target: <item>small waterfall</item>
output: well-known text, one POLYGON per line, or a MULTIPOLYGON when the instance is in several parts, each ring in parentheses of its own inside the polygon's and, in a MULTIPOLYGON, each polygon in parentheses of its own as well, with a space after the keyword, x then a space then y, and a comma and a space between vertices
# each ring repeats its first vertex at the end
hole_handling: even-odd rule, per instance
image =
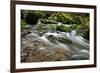
POLYGON ((69 32, 64 34, 66 34, 66 38, 67 37, 71 40, 73 45, 79 46, 81 48, 82 47, 86 49, 89 49, 89 42, 88 44, 87 40, 85 40, 82 36, 76 35, 76 30, 71 31, 69 34, 69 32))
POLYGON ((74 31, 71 31, 71 36, 73 36, 73 38, 76 34, 76 30, 72 30, 74 31))
POLYGON ((60 42, 61 43, 60 41, 63 41, 62 42, 66 40, 66 42, 70 42, 69 43, 69 44, 64 43, 62 44, 77 46, 75 47, 82 49, 80 48, 89 49, 89 43, 87 43, 85 39, 83 37, 76 35, 76 31, 74 29, 73 31, 69 33, 70 32, 55 33, 57 32, 53 33, 49 32, 46 33, 42 36, 39 38, 42 40, 47 44, 49 45, 53 44, 51 45, 56 44, 58 44, 58 41, 60 46, 60 42), (62 40, 60 40, 61 38, 62 40), (67 40, 68 40, 69 41, 67 41, 67 40), (70 43, 71 42, 73 43, 70 43))
MULTIPOLYGON (((76 30, 72 30, 71 32, 62 32, 58 31, 54 32, 48 32, 50 31, 43 33, 44 34, 40 36, 38 32, 33 30, 30 34, 26 35, 26 38, 30 38, 30 41, 29 39, 28 43, 31 42, 32 42, 31 45, 35 44, 36 42, 37 46, 36 45, 34 46, 36 50, 37 49, 38 49, 37 52, 38 50, 44 53, 51 53, 48 55, 52 55, 55 56, 54 52, 55 54, 56 52, 59 56, 63 56, 58 53, 62 52, 60 53, 64 55, 64 59, 71 60, 82 60, 89 59, 89 45, 88 41, 81 36, 80 36, 76 34, 76 30), (64 54, 65 52, 66 54, 64 54), (57 52, 58 51, 60 52, 57 52), (66 56, 67 55, 67 58, 66 56)), ((59 59, 60 59, 60 57, 56 57, 59 59)), ((54 59, 56 58, 51 58, 54 59)), ((63 59, 62 57, 61 59, 63 59)))

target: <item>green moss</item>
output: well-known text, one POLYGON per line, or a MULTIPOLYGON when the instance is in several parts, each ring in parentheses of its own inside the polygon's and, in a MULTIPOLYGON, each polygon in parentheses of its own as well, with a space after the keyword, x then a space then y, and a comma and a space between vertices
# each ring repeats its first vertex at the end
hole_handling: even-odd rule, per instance
POLYGON ((71 29, 67 26, 65 25, 67 24, 60 24, 62 25, 58 25, 57 28, 58 31, 66 32, 71 29))
POLYGON ((56 25, 54 24, 50 24, 49 27, 50 30, 56 30, 56 25))
POLYGON ((73 19, 70 13, 60 12, 62 13, 56 12, 54 13, 52 13, 50 17, 47 19, 53 20, 64 23, 64 24, 67 23, 72 23, 73 19))
POLYGON ((37 21, 38 22, 40 19, 41 21, 39 22, 41 22, 38 28, 40 29, 38 30, 46 30, 44 29, 49 30, 55 30, 55 29, 60 31, 65 32, 69 31, 70 29, 73 30, 77 30, 77 33, 82 36, 88 39, 89 37, 89 23, 90 25, 89 20, 90 22, 89 18, 89 14, 87 13, 80 13, 66 12, 62 12, 48 11, 44 11, 30 10, 21 10, 21 26, 24 26, 28 24, 28 25, 31 24, 38 25, 37 21), (61 22, 61 25, 57 26, 58 25, 53 25, 51 24, 56 24, 58 23, 61 22), (66 26, 66 25, 66 24, 71 26, 72 27, 66 26))
POLYGON ((26 26, 28 24, 24 21, 26 20, 21 20, 21 27, 24 26, 26 26))

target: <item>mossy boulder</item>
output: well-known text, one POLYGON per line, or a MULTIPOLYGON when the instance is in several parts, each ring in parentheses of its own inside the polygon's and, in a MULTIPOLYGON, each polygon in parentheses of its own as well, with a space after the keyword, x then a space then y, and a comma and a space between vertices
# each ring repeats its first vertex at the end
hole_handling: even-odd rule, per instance
POLYGON ((58 25, 57 28, 58 31, 66 32, 70 30, 70 27, 65 24, 60 24, 62 25, 58 25))

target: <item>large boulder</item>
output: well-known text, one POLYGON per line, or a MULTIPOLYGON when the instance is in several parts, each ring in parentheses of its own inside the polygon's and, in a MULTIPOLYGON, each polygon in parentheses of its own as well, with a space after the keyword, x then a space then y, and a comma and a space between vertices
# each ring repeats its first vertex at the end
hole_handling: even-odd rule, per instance
POLYGON ((42 41, 38 39, 34 40, 30 39, 28 41, 28 38, 26 42, 25 39, 22 43, 25 45, 21 45, 25 47, 22 47, 21 56, 21 62, 36 62, 51 61, 61 61, 68 60, 70 55, 69 52, 62 47, 51 47, 46 44, 42 41))

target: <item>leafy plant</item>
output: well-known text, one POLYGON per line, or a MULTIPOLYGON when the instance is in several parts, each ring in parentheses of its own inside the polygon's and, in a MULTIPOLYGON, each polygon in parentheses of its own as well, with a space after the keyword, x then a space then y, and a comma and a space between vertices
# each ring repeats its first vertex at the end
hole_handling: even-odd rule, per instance
POLYGON ((47 19, 53 20, 64 23, 68 23, 66 24, 71 23, 72 23, 73 19, 70 14, 71 13, 64 13, 60 12, 62 13, 58 12, 54 12, 56 13, 52 13, 51 16, 47 19))

